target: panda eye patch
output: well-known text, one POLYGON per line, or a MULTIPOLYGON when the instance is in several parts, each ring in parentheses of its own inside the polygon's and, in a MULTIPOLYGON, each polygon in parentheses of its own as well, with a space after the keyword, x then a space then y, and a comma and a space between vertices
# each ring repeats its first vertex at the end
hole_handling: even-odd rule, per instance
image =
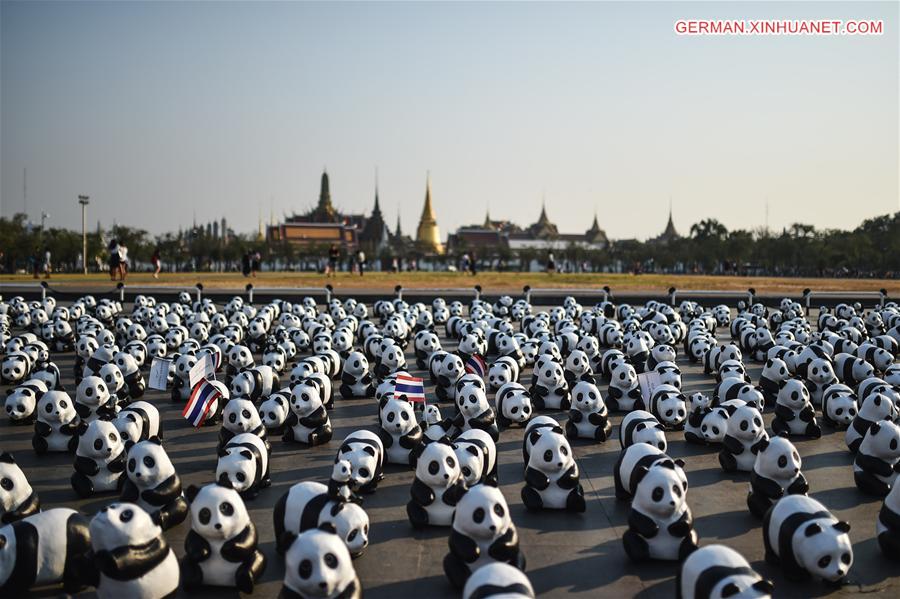
POLYGON ((662 500, 664 493, 663 487, 655 487, 651 493, 651 497, 654 502, 658 502, 662 500))
POLYGON ((431 461, 428 466, 428 471, 431 475, 435 475, 439 472, 440 468, 439 462, 435 461, 431 461))
POLYGON ((126 523, 130 521, 133 518, 134 514, 133 510, 127 509, 120 514, 119 518, 121 522, 126 523))
POLYGON ((53 405, 51 404, 47 404, 45 408, 45 410, 47 413, 51 413, 53 410, 53 405))
POLYGON ((778 462, 777 462, 779 467, 782 468, 786 467, 788 461, 786 456, 783 455, 778 458, 778 462))
POLYGON ((93 444, 95 450, 99 450, 103 448, 103 444, 102 440, 98 439, 96 439, 93 444))
POLYGON ((551 450, 546 450, 544 453, 543 457, 546 462, 551 462, 553 458, 553 454, 551 450))
POLYGON ((850 554, 848 553, 843 553, 841 557, 841 561, 845 564, 850 564, 851 560, 852 559, 850 554))
POLYGON ((300 563, 298 567, 298 573, 300 578, 305 580, 309 578, 312 574, 312 564, 310 560, 303 559, 300 563))
POLYGON ((198 514, 198 518, 201 524, 205 525, 209 523, 211 519, 211 511, 207 508, 202 508, 198 514))
POLYGON ((831 557, 830 555, 826 555, 821 558, 820 558, 818 562, 818 566, 821 568, 826 568, 831 562, 831 557))
POLYGON ((230 502, 223 502, 219 507, 219 512, 226 516, 231 516, 234 512, 234 508, 230 502))
POLYGON ((743 431, 747 431, 749 427, 749 422, 745 420, 740 423, 740 429, 743 431))
POLYGON ((761 420, 758 418, 754 418, 754 424, 758 425, 756 426, 761 426, 762 424, 761 420))
POLYGON ((505 515, 505 511, 504 507, 500 504, 499 503, 494 506, 493 510, 496 515, 500 517, 502 517, 505 515))
POLYGON ((480 524, 484 519, 486 515, 484 509, 479 507, 473 513, 472 519, 475 523, 480 524))
POLYGON ((9 478, 4 477, 0 482, 0 488, 1 488, 7 491, 11 491, 14 487, 13 481, 9 478))
POLYGON ((108 436, 109 440, 114 443, 117 441, 117 435, 113 433, 110 433, 108 436))

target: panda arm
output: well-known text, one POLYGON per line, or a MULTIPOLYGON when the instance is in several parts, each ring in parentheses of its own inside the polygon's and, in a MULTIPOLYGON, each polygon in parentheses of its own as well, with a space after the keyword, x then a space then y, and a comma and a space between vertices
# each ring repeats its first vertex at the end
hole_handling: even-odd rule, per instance
POLYGON ((541 385, 537 384, 533 385, 533 393, 535 393, 538 395, 543 396, 547 395, 549 390, 545 387, 541 385))
POLYGON ((434 502, 435 498, 434 491, 419 479, 415 478, 412 484, 410 492, 413 499, 418 503, 425 506, 430 505, 434 502))
POLYGON ((886 462, 873 456, 860 453, 857 453, 856 462, 862 469, 880 476, 887 477, 891 476, 893 472, 892 466, 886 462))
POLYGON ((885 505, 883 505, 879 513, 879 518, 883 524, 893 531, 900 531, 900 513, 895 512, 893 511, 885 505))
POLYGON ((463 415, 460 411, 453 419, 453 425, 460 430, 463 429, 466 423, 465 417, 463 415))
POLYGON ((569 421, 576 423, 580 423, 583 419, 583 414, 579 410, 573 409, 569 411, 569 421))
POLYGON ((642 397, 641 392, 639 387, 634 387, 633 389, 629 390, 627 396, 633 399, 641 399, 642 397))
POLYGON ((308 416, 299 419, 300 424, 308 428, 317 428, 327 422, 328 417, 324 407, 321 406, 308 416))
POLYGON ((763 442, 767 440, 767 437, 762 437, 755 443, 750 447, 751 452, 755 455, 758 454, 760 446, 763 442))
POLYGON ((795 416, 792 410, 786 406, 776 403, 775 410, 775 414, 781 419, 785 421, 790 421, 794 420, 795 416))
POLYGON ((807 481, 802 473, 798 473, 797 477, 791 484, 788 488, 787 491, 788 494, 806 494, 809 490, 809 485, 807 481))
POLYGON ((399 440, 399 445, 405 449, 410 449, 422 442, 423 433, 421 428, 417 425, 409 434, 402 436, 399 440))
POLYGON ((690 413, 688 417, 688 422, 693 428, 698 428, 702 425, 702 421, 705 415, 702 409, 699 408, 690 413))
POLYGON ((90 407, 81 403, 75 402, 75 410, 78 416, 83 419, 88 417, 90 414, 90 407))
POLYGON ((107 464, 107 468, 110 472, 117 473, 124 472, 126 466, 126 462, 127 454, 123 449, 117 457, 112 460, 107 464))
POLYGON ((538 470, 530 467, 528 467, 525 476, 525 480, 528 485, 539 490, 544 490, 548 488, 550 483, 549 479, 545 474, 538 470))
POLYGON ((110 551, 103 550, 95 553, 95 557, 102 572, 114 580, 133 580, 141 577, 161 563, 169 555, 169 548, 165 541, 162 537, 158 537, 150 542, 140 546, 122 546, 110 551))
POLYGON ((446 489, 442 496, 442 500, 446 505, 455 506, 458 502, 465 494, 467 490, 463 479, 459 479, 455 484, 446 489))
POLYGON ((92 459, 81 456, 76 456, 74 463, 74 467, 76 471, 87 476, 93 476, 99 473, 100 470, 96 462, 92 459))
POLYGON ((508 562, 516 559, 518 555, 519 543, 516 531, 514 526, 510 526, 506 532, 495 540, 490 546, 487 553, 496 560, 508 562))
POLYGON ((649 538, 655 537, 659 531, 659 527, 652 519, 640 512, 632 508, 629 513, 628 518, 628 522, 629 528, 644 537, 649 538))
POLYGON ((356 381, 352 375, 351 375, 346 371, 342 373, 341 378, 341 382, 348 385, 352 385, 352 384, 356 383, 356 381))
POLYGON ((126 477, 124 481, 120 499, 125 502, 134 502, 138 500, 140 493, 138 489, 131 479, 126 477))
POLYGON ((723 444, 726 449, 732 454, 737 455, 743 453, 744 449, 742 444, 735 438, 729 435, 725 435, 723 439, 723 444))
POLYGON ((557 480, 557 484, 560 488, 569 489, 576 487, 579 479, 577 465, 573 464, 566 472, 564 475, 557 480))
POLYGON ((689 534, 691 530, 693 521, 690 509, 686 509, 679 519, 668 526, 669 533, 678 537, 683 537, 689 534))
POLYGON ((784 494, 784 489, 774 481, 765 477, 760 476, 755 471, 751 473, 750 482, 753 490, 769 498, 776 499, 781 498, 784 494))
POLYGON ((256 550, 258 538, 256 528, 250 521, 241 533, 225 542, 220 550, 223 558, 230 562, 238 563, 242 562, 256 550))
POLYGON ((468 563, 474 563, 480 556, 480 550, 476 542, 470 538, 453 529, 449 538, 449 546, 453 554, 468 563))
POLYGON ((372 383, 372 377, 370 373, 366 372, 361 378, 361 379, 358 381, 364 385, 368 385, 372 383))
POLYGON ((437 379, 437 384, 442 387, 445 388, 449 387, 451 384, 449 378, 445 375, 439 375, 435 378, 437 379))
POLYGON ((181 482, 177 474, 174 474, 153 489, 147 489, 141 492, 141 498, 150 505, 161 506, 166 504, 172 498, 180 494, 182 489, 181 482))
POLYGON ((608 396, 614 399, 620 399, 623 395, 622 390, 616 387, 610 386, 608 389, 608 396))
POLYGON ((48 437, 52 432, 51 426, 44 422, 37 420, 34 425, 36 434, 42 437, 48 437))
POLYGON ((184 545, 186 556, 195 562, 201 562, 205 560, 210 556, 211 550, 209 543, 206 539, 192 529, 186 536, 184 545))
POLYGON ((79 426, 78 421, 74 420, 72 422, 65 424, 61 425, 59 429, 60 432, 66 435, 77 435, 79 426))
POLYGON ((377 433, 382 442, 385 449, 392 447, 393 443, 393 439, 391 435, 381 428, 380 427, 377 433))
POLYGON ((592 425, 599 426, 605 425, 607 418, 605 415, 599 412, 595 412, 588 415, 588 420, 592 425))

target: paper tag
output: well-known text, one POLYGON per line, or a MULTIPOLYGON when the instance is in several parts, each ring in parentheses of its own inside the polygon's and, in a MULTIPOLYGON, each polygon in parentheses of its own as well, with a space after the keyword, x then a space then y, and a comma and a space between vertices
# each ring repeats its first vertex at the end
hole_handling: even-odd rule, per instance
POLYGON ((661 381, 659 373, 655 371, 647 371, 642 373, 638 374, 638 381, 640 388, 642 397, 645 405, 649 406, 650 397, 657 386, 661 385, 661 381))
POLYGON ((148 379, 148 387, 152 389, 163 391, 167 390, 168 375, 172 360, 163 358, 154 358, 152 361, 148 379))
POLYGON ((207 379, 214 378, 215 372, 214 361, 213 356, 208 353, 204 353, 197 361, 190 371, 189 376, 189 381, 192 388, 196 386, 200 381, 207 379))

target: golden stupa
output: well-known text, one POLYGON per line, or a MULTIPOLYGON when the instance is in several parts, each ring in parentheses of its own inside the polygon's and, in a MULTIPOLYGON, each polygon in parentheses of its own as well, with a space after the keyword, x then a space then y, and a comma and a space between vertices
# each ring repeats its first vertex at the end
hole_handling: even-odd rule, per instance
POLYGON ((440 239, 440 235, 431 200, 430 175, 427 180, 425 201, 422 213, 418 227, 416 240, 419 245, 431 252, 438 254, 444 254, 444 249, 440 239))

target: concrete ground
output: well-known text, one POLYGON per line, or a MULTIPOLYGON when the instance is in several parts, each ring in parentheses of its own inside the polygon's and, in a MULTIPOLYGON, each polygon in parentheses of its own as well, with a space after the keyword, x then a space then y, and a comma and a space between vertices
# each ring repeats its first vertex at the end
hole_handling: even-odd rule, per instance
MULTIPOLYGON (((587 512, 579 515, 551 512, 529 513, 520 499, 523 476, 520 429, 503 430, 498 446, 500 487, 506 497, 528 561, 527 573, 536 591, 543 596, 673 597, 677 563, 631 564, 621 544, 629 506, 614 498, 612 468, 620 449, 615 435, 606 443, 573 442, 587 501, 587 512)), ((882 556, 874 536, 875 519, 882 502, 859 492, 853 484, 851 456, 843 443, 843 433, 827 431, 820 440, 796 441, 813 495, 840 518, 849 521, 856 560, 843 588, 835 589, 819 582, 787 583, 778 570, 764 563, 760 522, 746 508, 747 475, 726 475, 718 465, 715 449, 688 445, 679 432, 669 433, 669 455, 685 459, 690 488, 687 495, 701 544, 724 543, 741 552, 757 570, 774 581, 776 597, 843 596, 874 593, 892 597, 900 596, 900 569, 882 556)), ((458 597, 443 574, 441 562, 447 551, 448 528, 414 532, 405 514, 413 471, 390 465, 376 494, 366 497, 364 506, 371 520, 370 545, 365 554, 354 562, 367 597, 458 597)), ((272 442, 272 486, 247 503, 269 565, 254 594, 264 598, 278 595, 284 568, 274 549, 272 506, 292 484, 305 480, 327 481, 334 454, 342 438, 360 427, 375 430, 375 400, 344 401, 338 397, 331 417, 335 430, 333 442, 310 450, 276 441, 272 442)), ((43 508, 70 506, 90 515, 116 497, 108 496, 80 501, 69 485, 73 456, 55 455, 38 458, 30 448, 31 429, 4 425, 0 429, 0 448, 12 452, 41 497, 43 508)), ((164 420, 165 446, 185 485, 211 483, 215 466, 216 428, 194 430, 180 417, 181 406, 172 404, 164 393, 149 391, 144 398, 157 404, 164 420)), ((712 392, 713 380, 703 376, 701 369, 680 357, 686 391, 712 392)), ((183 542, 190 520, 165 534, 178 555, 183 555, 183 542)), ((53 357, 66 375, 65 385, 73 393, 72 354, 53 357)), ((201 596, 238 596, 233 590, 208 589, 201 596)), ((747 363, 755 381, 759 369, 747 363)), ((56 590, 37 594, 56 597, 56 590)), ((524 372, 522 381, 530 380, 530 371, 524 372)), ((612 420, 617 426, 622 417, 615 415, 612 420)))

